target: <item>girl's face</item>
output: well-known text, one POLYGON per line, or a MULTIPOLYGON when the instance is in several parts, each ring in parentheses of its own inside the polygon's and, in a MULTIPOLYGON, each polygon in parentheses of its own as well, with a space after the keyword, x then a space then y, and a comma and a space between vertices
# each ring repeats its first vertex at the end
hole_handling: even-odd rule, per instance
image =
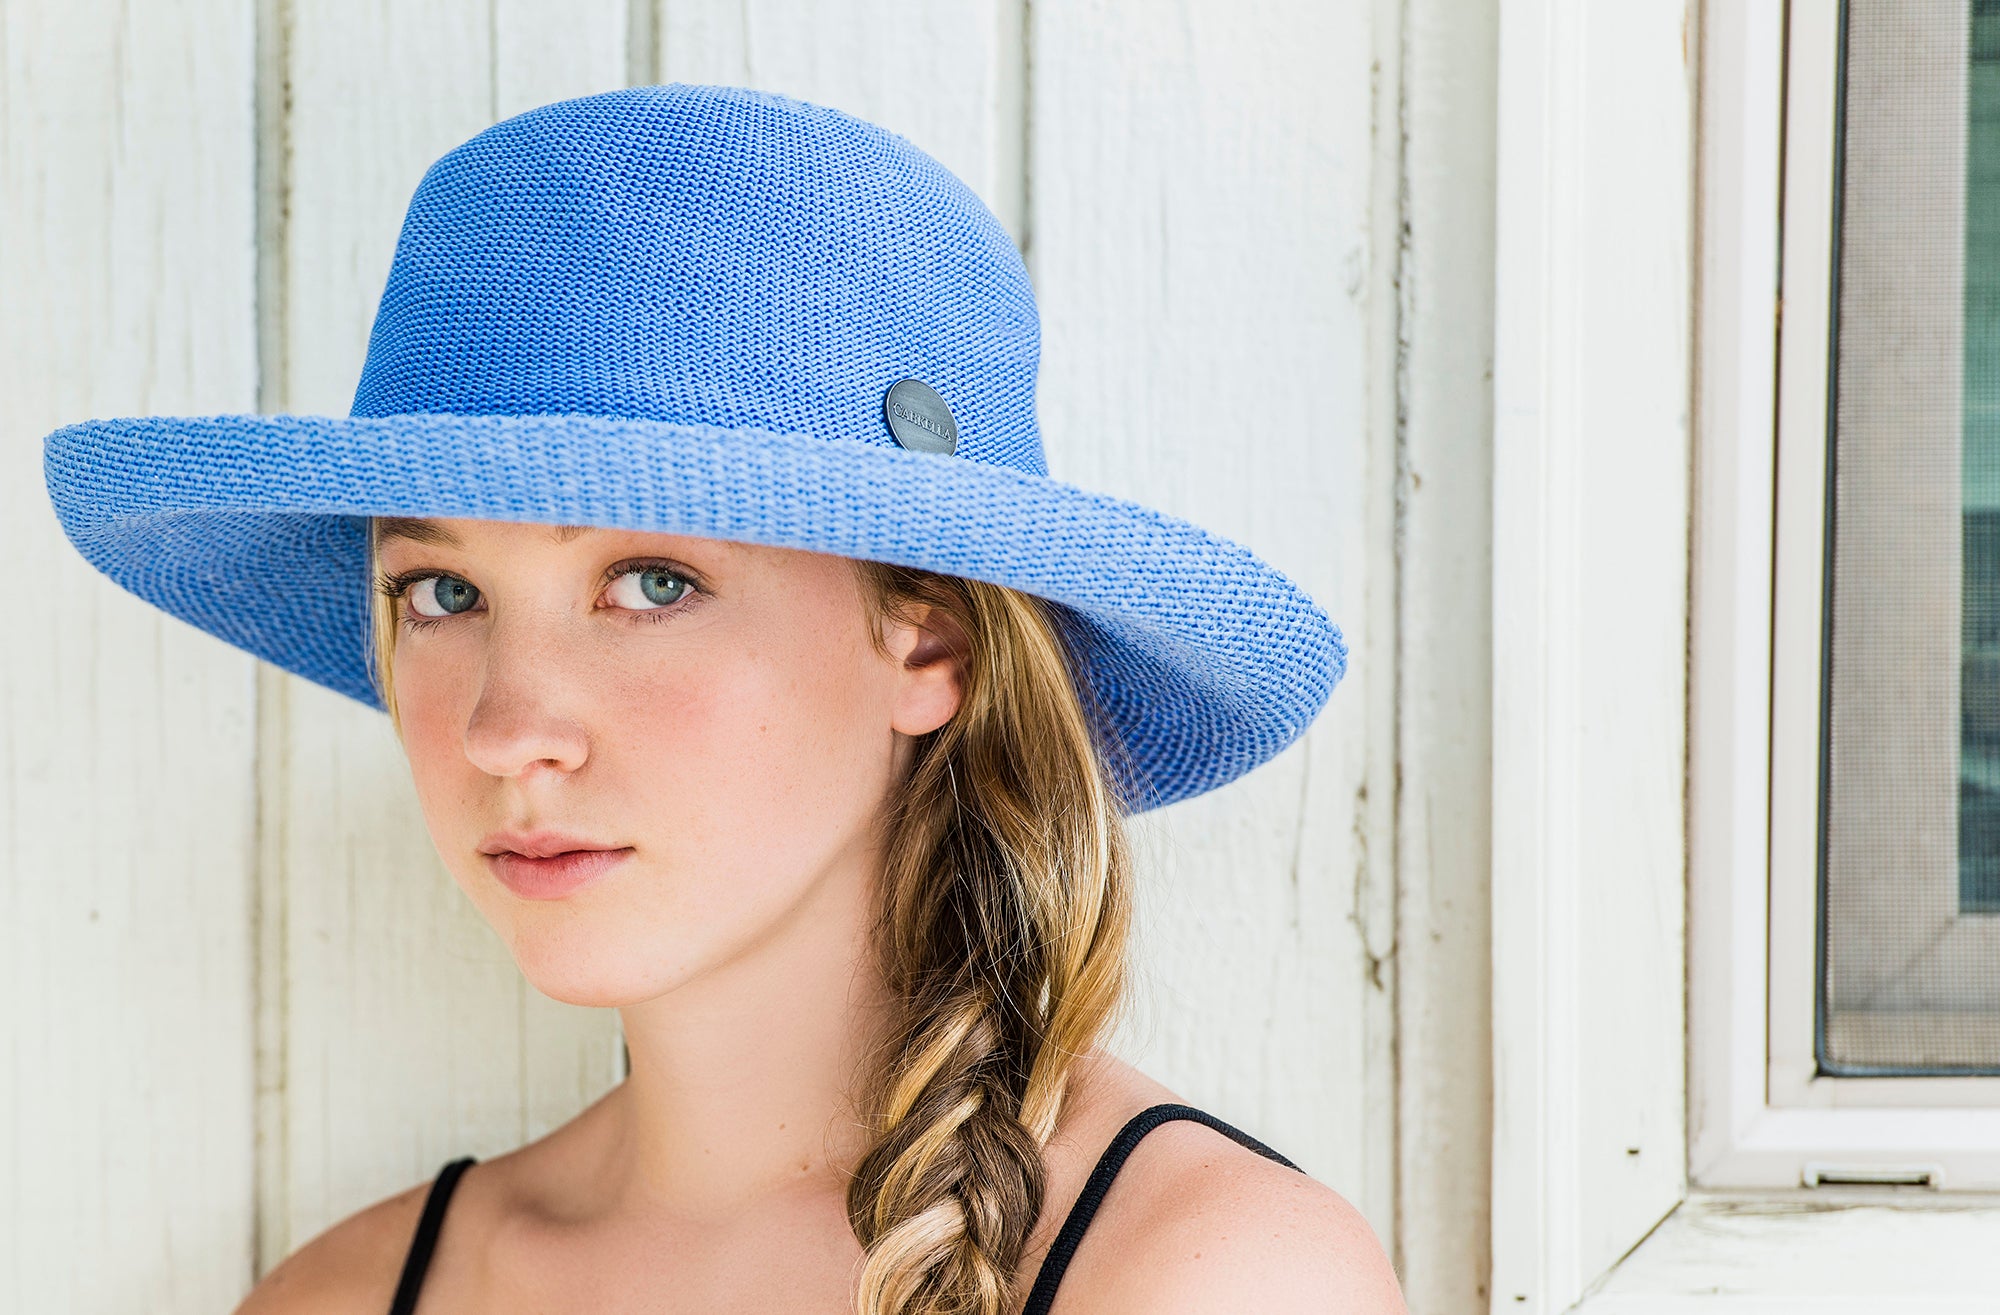
POLYGON ((910 737, 940 727, 958 706, 960 689, 954 656, 926 631, 884 622, 887 659, 871 646, 855 564, 840 556, 657 533, 470 520, 384 521, 377 572, 400 585, 392 678, 404 745, 423 814, 444 863, 540 991, 566 1003, 615 1007, 659 996, 854 898, 879 868, 877 817, 906 767, 910 737), (580 885, 560 866, 485 851, 534 845, 538 833, 556 844, 623 851, 580 885))

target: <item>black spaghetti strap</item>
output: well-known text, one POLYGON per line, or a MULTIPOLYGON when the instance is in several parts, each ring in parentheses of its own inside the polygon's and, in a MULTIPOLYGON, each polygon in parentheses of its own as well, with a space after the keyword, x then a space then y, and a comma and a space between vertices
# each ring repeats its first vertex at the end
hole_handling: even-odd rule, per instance
POLYGON ((1247 1148, 1297 1171, 1299 1166, 1249 1134, 1200 1109, 1179 1103, 1160 1103, 1145 1109, 1127 1121, 1104 1150, 1039 1268, 1022 1315, 1048 1315, 1057 1287, 1085 1232, 1127 1157, 1147 1133, 1164 1122, 1183 1119, 1199 1122, 1220 1131, 1247 1148))
POLYGON ((446 1163, 433 1182, 406 1258, 388 1315, 413 1315, 419 1291, 432 1256, 447 1205, 458 1180, 466 1168, 477 1161, 469 1155, 446 1163))

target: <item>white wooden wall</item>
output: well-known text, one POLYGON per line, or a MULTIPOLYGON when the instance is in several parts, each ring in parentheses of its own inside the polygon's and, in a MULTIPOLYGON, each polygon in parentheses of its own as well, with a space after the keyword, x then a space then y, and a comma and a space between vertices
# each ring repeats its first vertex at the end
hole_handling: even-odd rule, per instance
POLYGON ((1148 502, 1247 542, 1324 601, 1354 645, 1351 672, 1305 739, 1239 783, 1141 821, 1140 991, 1119 1048, 1184 1095, 1266 1138, 1361 1206, 1392 1250, 1415 1312, 1485 1311, 1490 1064, 1485 971, 1493 5, 1469 0, 437 0, 365 6, 326 0, 10 0, 0 7, 0 647, 0 886, 6 910, 0 1020, 0 1311, 219 1311, 316 1231, 464 1153, 492 1156, 558 1125, 622 1076, 616 1013, 558 1006, 532 990, 435 860, 386 720, 151 610, 92 572, 63 540, 42 488, 40 436, 90 415, 260 410, 346 413, 404 206, 432 159, 497 118, 555 99, 648 80, 747 82, 842 107, 910 135, 981 191, 1024 248, 1044 312, 1041 419, 1056 476, 1148 502))

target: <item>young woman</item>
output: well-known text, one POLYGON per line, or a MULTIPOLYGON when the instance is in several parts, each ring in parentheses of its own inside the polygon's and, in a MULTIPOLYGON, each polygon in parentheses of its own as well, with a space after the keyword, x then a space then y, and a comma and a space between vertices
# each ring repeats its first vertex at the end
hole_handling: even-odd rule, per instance
POLYGON ((410 203, 351 417, 228 416, 87 421, 48 437, 49 487, 71 541, 122 586, 248 650, 387 712, 398 732, 437 852, 539 991, 620 1012, 631 1076, 555 1132, 486 1162, 468 1157, 331 1227, 266 1275, 240 1312, 859 1312, 863 1315, 1403 1311, 1394 1272, 1366 1222, 1336 1191, 1099 1048, 1122 996, 1132 881, 1124 818, 1231 781, 1299 736, 1345 669, 1341 633, 1297 586, 1244 548, 1157 511, 1050 479, 1033 413, 1040 331, 1025 271, 999 224, 959 181, 903 139, 823 107, 738 89, 671 85, 564 101, 494 125, 434 164, 410 203))

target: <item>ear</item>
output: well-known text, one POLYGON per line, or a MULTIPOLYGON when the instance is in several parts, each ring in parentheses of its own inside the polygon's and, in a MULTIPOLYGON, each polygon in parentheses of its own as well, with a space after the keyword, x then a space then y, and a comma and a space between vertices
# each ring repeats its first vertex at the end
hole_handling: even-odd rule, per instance
POLYGON ((907 735, 921 735, 944 725, 958 709, 963 699, 965 666, 969 652, 969 640, 962 625, 950 612, 926 603, 917 608, 917 623, 892 622, 888 650, 901 660, 901 682, 892 710, 892 727, 907 735))

